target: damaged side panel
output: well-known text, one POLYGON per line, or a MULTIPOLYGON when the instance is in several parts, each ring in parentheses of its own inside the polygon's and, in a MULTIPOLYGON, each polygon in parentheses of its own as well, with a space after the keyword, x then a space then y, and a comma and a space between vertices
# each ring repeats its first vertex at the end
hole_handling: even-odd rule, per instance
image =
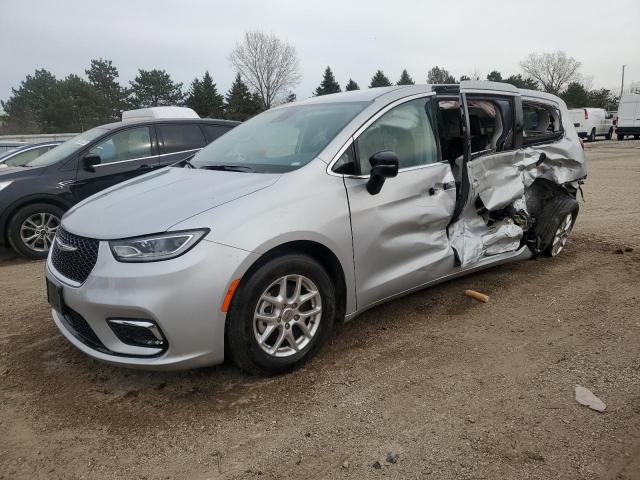
POLYGON ((569 116, 563 103, 552 106, 557 112, 554 125, 553 114, 543 114, 530 121, 530 133, 525 122, 524 141, 531 144, 526 147, 499 153, 488 153, 472 159, 466 163, 469 186, 467 197, 459 219, 447 228, 452 247, 457 255, 458 265, 464 268, 470 267, 487 257, 514 251, 527 244, 536 255, 544 242, 549 242, 546 223, 556 220, 547 205, 558 197, 566 197, 574 201, 576 214, 575 193, 578 181, 586 176, 584 154, 572 124, 568 124, 569 116), (562 133, 545 142, 544 136, 553 136, 553 128, 562 133))

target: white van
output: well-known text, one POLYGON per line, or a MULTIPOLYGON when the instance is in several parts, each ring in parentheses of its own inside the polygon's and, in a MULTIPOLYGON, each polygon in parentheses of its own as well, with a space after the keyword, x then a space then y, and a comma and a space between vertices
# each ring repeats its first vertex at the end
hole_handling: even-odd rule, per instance
POLYGON ((607 140, 611 140, 614 131, 613 122, 613 115, 600 108, 580 108, 569 110, 570 115, 577 132, 581 138, 586 138, 590 141, 594 141, 597 136, 604 136, 607 140))
POLYGON ((618 118, 616 130, 618 140, 623 140, 625 136, 629 136, 633 135, 634 139, 640 139, 640 90, 636 90, 636 93, 631 93, 623 95, 620 102, 618 110, 618 118))

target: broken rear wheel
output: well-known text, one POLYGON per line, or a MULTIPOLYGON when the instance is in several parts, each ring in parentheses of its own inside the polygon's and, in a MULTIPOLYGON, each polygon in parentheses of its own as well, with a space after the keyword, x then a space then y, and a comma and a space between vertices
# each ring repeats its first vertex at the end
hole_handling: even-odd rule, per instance
POLYGON ((567 238, 575 223, 579 208, 577 200, 568 194, 556 194, 557 196, 548 200, 541 212, 537 215, 535 224, 533 230, 538 239, 539 251, 549 256, 554 257, 558 255, 564 248, 567 242, 567 238))

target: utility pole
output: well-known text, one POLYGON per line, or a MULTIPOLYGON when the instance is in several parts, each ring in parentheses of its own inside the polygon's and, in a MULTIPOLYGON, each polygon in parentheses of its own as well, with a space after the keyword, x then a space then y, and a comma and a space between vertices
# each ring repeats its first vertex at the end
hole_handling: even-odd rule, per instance
POLYGON ((624 88, 624 79, 625 69, 626 65, 623 65, 622 68, 622 77, 621 90, 620 97, 621 99, 623 94, 624 88))

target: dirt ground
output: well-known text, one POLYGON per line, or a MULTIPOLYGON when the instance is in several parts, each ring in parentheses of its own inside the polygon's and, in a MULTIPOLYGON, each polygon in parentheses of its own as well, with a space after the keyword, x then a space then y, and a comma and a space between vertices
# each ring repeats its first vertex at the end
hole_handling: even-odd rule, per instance
POLYGON ((578 222, 567 248, 559 258, 514 263, 453 281, 376 308, 340 328, 316 359, 291 374, 273 378, 251 378, 229 365, 179 373, 154 373, 125 370, 101 364, 76 351, 56 330, 46 306, 42 262, 28 262, 6 253, 0 263, 0 478, 295 479, 325 478, 490 479, 640 479, 640 142, 599 141, 588 146, 589 176, 578 222), (589 388, 607 404, 606 413, 598 413, 574 402, 575 384, 589 388), (465 288, 475 288, 492 296, 484 305, 462 296, 465 288), (615 253, 622 245, 634 248, 633 252, 615 253), (398 455, 395 463, 386 461, 389 452, 398 455))

